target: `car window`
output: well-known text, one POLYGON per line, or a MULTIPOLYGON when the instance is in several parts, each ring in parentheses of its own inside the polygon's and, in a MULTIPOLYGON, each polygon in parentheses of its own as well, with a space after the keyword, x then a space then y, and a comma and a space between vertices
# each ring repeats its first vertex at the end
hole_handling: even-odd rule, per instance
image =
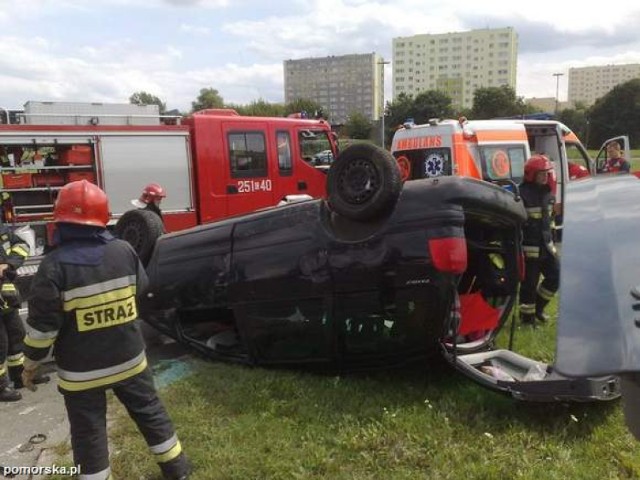
POLYGON ((276 140, 278 159, 278 166, 281 174, 291 174, 292 169, 292 165, 291 142, 289 133, 285 131, 278 131, 276 134, 276 140))
POLYGON ((425 320, 434 308, 429 302, 434 298, 426 293, 425 298, 417 299, 406 292, 388 291, 382 297, 378 294, 366 293, 342 296, 336 299, 333 322, 343 343, 342 348, 346 358, 356 358, 362 356, 372 359, 377 356, 383 357, 396 354, 405 356, 408 352, 424 349, 423 340, 427 336, 425 320))
POLYGON ((590 159, 587 153, 581 145, 574 143, 566 142, 565 147, 568 161, 569 179, 574 180, 591 175, 590 174, 590 159))
POLYGON ((276 362, 284 360, 289 361, 296 358, 302 361, 306 359, 329 359, 332 354, 332 324, 328 321, 329 315, 329 305, 321 298, 251 303, 242 307, 242 335, 252 347, 252 353, 259 362, 276 362))
POLYGON ((321 166, 330 164, 333 160, 333 155, 331 149, 331 144, 327 132, 323 131, 305 130, 299 131, 298 139, 300 146, 300 154, 305 162, 313 166, 321 166))
POLYGON ((263 132, 235 132, 228 135, 229 153, 229 157, 231 173, 232 178, 263 177, 267 175, 267 167, 265 142, 265 138, 263 132))

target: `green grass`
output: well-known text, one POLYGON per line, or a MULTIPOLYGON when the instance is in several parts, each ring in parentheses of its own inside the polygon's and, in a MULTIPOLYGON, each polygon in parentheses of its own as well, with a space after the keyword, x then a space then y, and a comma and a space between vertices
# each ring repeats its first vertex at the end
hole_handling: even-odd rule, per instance
MULTIPOLYGON (((284 370, 254 369, 194 359, 195 373, 161 393, 177 428, 184 448, 197 469, 192 479, 464 479, 598 479, 639 478, 640 468, 636 442, 625 429, 619 402, 600 404, 528 404, 485 390, 438 362, 398 370, 340 377, 284 370)), ((114 450, 112 464, 115 478, 161 478, 141 437, 121 408, 111 437, 114 450)), ((518 327, 514 350, 537 359, 551 361, 554 353, 555 326, 555 322, 536 330, 518 327)), ((506 330, 497 342, 504 347, 509 336, 506 330)))

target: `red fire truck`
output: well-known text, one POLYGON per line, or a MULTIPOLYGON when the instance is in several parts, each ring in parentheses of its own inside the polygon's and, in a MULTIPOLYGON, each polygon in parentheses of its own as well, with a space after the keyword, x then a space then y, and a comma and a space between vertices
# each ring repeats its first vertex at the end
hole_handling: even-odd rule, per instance
MULTIPOLYGON (((337 145, 328 123, 321 119, 244 117, 229 109, 209 109, 178 120, 178 125, 167 125, 156 119, 156 125, 102 125, 99 116, 77 116, 83 125, 46 124, 41 115, 37 124, 0 125, 0 194, 2 198, 2 219, 33 237, 31 254, 41 254, 51 239, 53 205, 58 191, 67 182, 84 179, 98 184, 109 196, 113 225, 127 211, 132 209, 130 200, 138 197, 146 184, 153 182, 161 184, 167 193, 162 205, 165 228, 170 232, 275 205, 290 196, 302 195, 316 197, 325 196, 327 166, 323 160, 327 150, 336 156, 337 145)), ((52 115, 54 119, 67 117, 52 115)))

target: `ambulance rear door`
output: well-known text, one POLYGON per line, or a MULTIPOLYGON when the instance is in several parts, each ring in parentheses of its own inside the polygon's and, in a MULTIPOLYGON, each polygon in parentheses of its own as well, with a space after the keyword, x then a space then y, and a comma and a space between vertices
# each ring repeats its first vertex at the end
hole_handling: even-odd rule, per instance
POLYGON ((413 125, 397 131, 393 138, 391 150, 399 165, 403 180, 409 180, 425 178, 434 178, 442 176, 449 176, 459 174, 457 166, 457 160, 454 156, 454 127, 451 123, 442 123, 437 124, 413 125))

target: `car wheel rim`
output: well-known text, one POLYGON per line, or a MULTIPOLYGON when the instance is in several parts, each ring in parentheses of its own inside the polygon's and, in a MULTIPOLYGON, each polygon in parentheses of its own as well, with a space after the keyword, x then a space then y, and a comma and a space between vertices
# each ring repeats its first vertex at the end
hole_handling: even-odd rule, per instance
POLYGON ((373 196, 380 186, 379 176, 375 167, 370 161, 362 160, 356 160, 347 165, 340 176, 339 181, 339 190, 341 195, 348 203, 355 204, 361 204, 365 203, 373 196))

